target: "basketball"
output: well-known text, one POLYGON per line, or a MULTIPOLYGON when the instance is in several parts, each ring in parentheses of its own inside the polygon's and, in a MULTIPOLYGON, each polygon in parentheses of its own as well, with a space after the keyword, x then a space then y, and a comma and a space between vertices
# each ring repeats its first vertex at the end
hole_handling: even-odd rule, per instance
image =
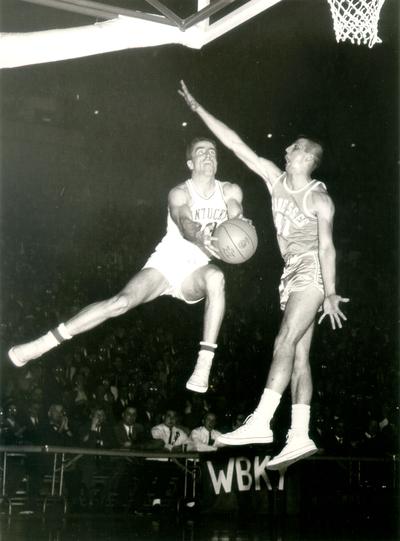
POLYGON ((258 244, 258 239, 256 230, 254 226, 243 220, 236 218, 225 221, 218 226, 213 235, 216 240, 214 244, 218 247, 221 259, 225 262, 233 264, 239 264, 244 262, 251 258, 255 252, 258 244))

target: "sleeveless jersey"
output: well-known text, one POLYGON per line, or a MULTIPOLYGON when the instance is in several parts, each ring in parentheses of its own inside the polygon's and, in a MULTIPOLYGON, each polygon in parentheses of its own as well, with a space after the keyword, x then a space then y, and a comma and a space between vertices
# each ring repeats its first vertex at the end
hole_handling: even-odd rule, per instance
MULTIPOLYGON (((190 201, 189 205, 192 220, 201 224, 202 227, 211 224, 216 226, 228 219, 228 215, 227 206, 224 198, 222 184, 219 180, 215 180, 215 189, 212 195, 207 198, 205 198, 196 191, 193 181, 190 179, 184 182, 190 195, 190 201)), ((172 218, 168 210, 167 225, 167 229, 166 234, 162 242, 165 241, 172 242, 177 245, 180 244, 188 249, 199 251, 203 254, 202 250, 191 242, 184 239, 177 225, 172 218)))
POLYGON ((277 233, 277 238, 279 246, 283 258, 286 262, 290 256, 318 250, 318 226, 317 217, 312 214, 307 206, 307 199, 311 191, 318 186, 322 186, 325 191, 326 189, 325 185, 321 182, 314 180, 302 188, 297 190, 291 190, 287 185, 286 178, 286 174, 282 174, 278 179, 273 186, 271 194, 272 200, 272 208, 273 218, 277 233))

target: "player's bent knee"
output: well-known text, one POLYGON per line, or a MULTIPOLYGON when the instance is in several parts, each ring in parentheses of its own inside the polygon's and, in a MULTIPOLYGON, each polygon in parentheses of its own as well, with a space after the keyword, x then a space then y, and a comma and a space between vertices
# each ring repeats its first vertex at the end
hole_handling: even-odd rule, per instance
POLYGON ((211 266, 207 271, 205 278, 206 284, 206 288, 210 291, 215 291, 224 292, 225 288, 225 277, 223 273, 218 267, 211 266))
POLYGON ((284 344, 294 346, 297 344, 301 337, 298 331, 288 326, 282 326, 278 334, 276 341, 276 346, 280 347, 279 346, 284 344))

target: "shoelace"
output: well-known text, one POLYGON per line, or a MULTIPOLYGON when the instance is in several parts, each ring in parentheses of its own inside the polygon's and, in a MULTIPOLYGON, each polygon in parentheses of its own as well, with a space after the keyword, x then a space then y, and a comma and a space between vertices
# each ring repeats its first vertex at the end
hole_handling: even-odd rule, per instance
POLYGON ((255 413, 252 413, 248 415, 244 421, 240 428, 244 426, 253 418, 255 418, 255 413))

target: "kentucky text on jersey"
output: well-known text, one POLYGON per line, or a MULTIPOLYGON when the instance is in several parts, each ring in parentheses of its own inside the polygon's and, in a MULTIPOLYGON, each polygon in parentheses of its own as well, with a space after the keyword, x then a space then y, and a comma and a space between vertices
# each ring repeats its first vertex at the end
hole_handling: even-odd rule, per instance
POLYGON ((207 220, 219 222, 227 220, 228 216, 227 215, 227 210, 224 208, 210 208, 204 207, 206 208, 199 208, 195 209, 194 216, 194 220, 197 221, 207 220))

